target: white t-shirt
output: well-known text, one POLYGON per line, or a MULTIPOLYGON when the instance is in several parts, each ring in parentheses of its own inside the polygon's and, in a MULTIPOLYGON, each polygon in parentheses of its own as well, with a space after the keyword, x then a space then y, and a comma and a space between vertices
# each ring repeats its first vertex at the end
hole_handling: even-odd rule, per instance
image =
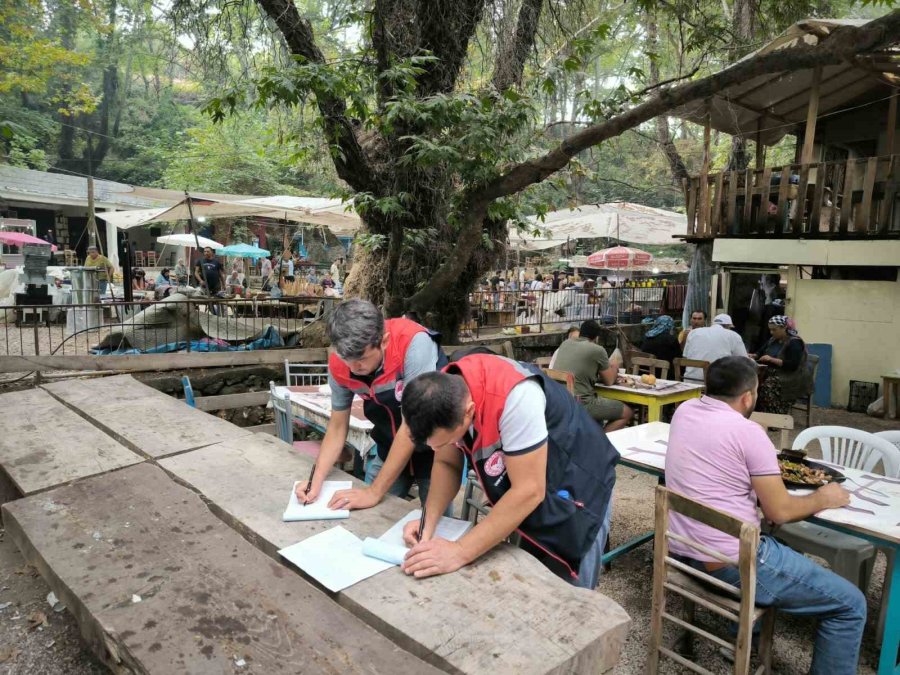
MULTIPOLYGON (((684 349, 684 357, 688 359, 704 360, 711 363, 716 360, 728 356, 747 356, 747 351, 740 336, 734 331, 718 325, 693 329, 688 334, 684 349)), ((685 378, 699 381, 703 381, 703 373, 702 369, 690 367, 685 370, 685 378)))
POLYGON ((500 438, 504 454, 524 454, 538 448, 547 441, 548 435, 545 418, 546 398, 543 389, 536 381, 529 379, 519 383, 509 392, 499 423, 500 438))

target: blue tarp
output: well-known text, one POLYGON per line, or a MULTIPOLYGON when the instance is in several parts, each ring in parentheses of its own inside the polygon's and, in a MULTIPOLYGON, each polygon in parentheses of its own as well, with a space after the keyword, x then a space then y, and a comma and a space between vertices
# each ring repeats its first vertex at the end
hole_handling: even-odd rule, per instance
MULTIPOLYGON (((259 338, 247 343, 239 345, 234 345, 208 338, 190 340, 190 350, 196 352, 215 352, 248 351, 258 350, 281 347, 285 347, 285 342, 273 326, 268 326, 259 338)), ((92 354, 99 355, 157 354, 184 351, 188 349, 188 341, 179 341, 156 346, 144 351, 132 348, 126 348, 114 350, 106 348, 90 350, 92 354)))

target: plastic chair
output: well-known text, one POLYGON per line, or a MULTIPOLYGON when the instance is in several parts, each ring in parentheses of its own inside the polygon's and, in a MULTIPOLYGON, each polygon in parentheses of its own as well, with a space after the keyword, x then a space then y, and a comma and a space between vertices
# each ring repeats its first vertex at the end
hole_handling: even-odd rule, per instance
POLYGON ((145 254, 146 262, 147 267, 156 267, 157 259, 157 255, 155 251, 147 251, 145 254))
POLYGON ((854 469, 870 472, 874 471, 876 465, 881 461, 885 476, 896 477, 900 474, 900 449, 887 439, 865 431, 842 426, 819 426, 806 429, 798 435, 793 444, 793 449, 802 450, 813 441, 818 441, 822 452, 822 459, 827 462, 854 469))
POLYGON ((192 407, 196 407, 195 399, 192 387, 190 380, 188 376, 183 376, 182 381, 184 393, 184 399, 186 404, 192 407))
POLYGON ((328 367, 327 363, 291 363, 286 359, 284 363, 285 369, 285 379, 287 386, 320 386, 328 383, 328 367))
POLYGON ((888 430, 874 433, 873 435, 879 438, 885 439, 894 444, 900 451, 900 430, 888 430))
MULTIPOLYGON (((275 389, 275 383, 270 380, 270 399, 274 410, 276 433, 281 440, 290 444, 297 451, 313 458, 317 458, 322 445, 319 441, 294 441, 294 426, 289 394, 280 397, 275 389)), ((352 460, 352 454, 345 450, 334 464, 339 465, 352 460)))
MULTIPOLYGON (((776 529, 773 535, 787 545, 799 551, 816 555, 826 560, 833 571, 865 591, 868 585, 875 559, 875 546, 863 539, 804 521, 786 524, 776 529)), ((900 450, 887 440, 857 429, 837 426, 820 426, 807 429, 798 435, 793 444, 793 450, 804 450, 812 441, 818 441, 824 461, 846 467, 870 472, 881 461, 886 476, 895 477, 900 469, 900 450)))
POLYGON ((809 354, 807 358, 813 367, 812 372, 812 378, 813 386, 807 396, 799 398, 792 406, 792 409, 798 409, 806 412, 806 428, 811 427, 811 414, 813 391, 815 382, 820 359, 819 355, 809 354))
POLYGON ((696 672, 709 673, 689 660, 693 655, 693 640, 695 634, 734 653, 734 674, 771 673, 772 651, 775 612, 772 607, 755 606, 757 550, 760 538, 759 525, 749 523, 685 497, 659 485, 656 489, 656 507, 652 602, 649 649, 645 673, 658 673, 660 657, 664 656, 696 672), (670 512, 675 512, 739 539, 739 554, 736 560, 670 530, 670 512), (684 546, 715 558, 740 570, 740 588, 728 584, 671 556, 669 552, 670 540, 676 540, 684 546), (697 604, 737 624, 737 635, 726 640, 695 624, 695 611, 697 604), (681 646, 672 648, 663 645, 663 621, 668 621, 685 630, 678 642, 681 646), (753 626, 762 620, 758 652, 761 665, 756 671, 750 671, 753 626), (676 618, 667 606, 667 591, 681 596, 684 607, 684 619, 676 618))

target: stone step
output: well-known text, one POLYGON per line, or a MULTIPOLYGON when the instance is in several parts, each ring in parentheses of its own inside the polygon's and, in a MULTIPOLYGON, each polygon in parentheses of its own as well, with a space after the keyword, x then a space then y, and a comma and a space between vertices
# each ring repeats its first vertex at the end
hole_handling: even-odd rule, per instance
POLYGON ((163 457, 223 441, 247 436, 252 433, 215 416, 201 411, 138 381, 128 374, 110 377, 89 379, 75 379, 43 385, 43 389, 123 444, 149 458, 163 457))
POLYGON ((116 673, 249 673, 264 674, 329 673, 438 673, 434 668, 401 649, 284 566, 259 551, 209 511, 196 494, 172 480, 159 467, 143 463, 110 474, 90 478, 6 504, 3 508, 4 523, 10 536, 76 618, 87 643, 116 673))
MULTIPOLYGON (((620 606, 602 594, 573 587, 552 574, 530 554, 504 544, 456 573, 418 580, 402 573, 399 568, 388 570, 334 595, 339 603, 410 652, 446 671, 467 674, 505 672, 529 675, 606 672, 616 664, 631 621, 620 606)), ((273 436, 258 434, 160 460, 160 465, 180 481, 198 490, 213 511, 276 560, 278 550, 335 526, 335 521, 282 523, 281 517, 294 481, 307 479, 312 460, 273 436)), ((354 512, 339 524, 360 537, 379 536, 418 505, 390 496, 375 508, 354 512)), ((349 475, 333 469, 329 479, 352 480, 349 475)))
POLYGON ((5 502, 55 487, 77 479, 107 472, 143 461, 143 459, 39 388, 0 395, 0 409, 2 413, 2 432, 0 436, 0 466, 4 475, 0 485, 0 501, 5 502))

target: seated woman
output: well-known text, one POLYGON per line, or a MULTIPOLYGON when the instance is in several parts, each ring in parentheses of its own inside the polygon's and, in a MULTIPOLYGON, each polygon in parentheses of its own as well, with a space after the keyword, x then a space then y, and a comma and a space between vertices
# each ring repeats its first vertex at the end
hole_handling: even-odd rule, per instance
MULTIPOLYGON (((657 359, 665 361, 669 364, 669 373, 673 372, 673 360, 681 356, 681 349, 677 338, 674 333, 674 321, 669 315, 661 315, 652 320, 651 326, 644 336, 643 340, 640 345, 640 351, 651 354, 657 359)), ((644 322, 651 322, 648 317, 644 322)))
POLYGON ((132 290, 143 291, 148 290, 145 278, 146 274, 144 270, 140 268, 133 268, 132 273, 132 290))
POLYGON ((789 414, 793 403, 799 398, 807 394, 811 384, 808 370, 806 345, 799 336, 794 321, 787 316, 779 315, 770 318, 768 325, 771 337, 759 355, 749 355, 767 368, 761 380, 756 408, 759 412, 789 414))
POLYGON ((163 268, 157 276, 155 288, 155 295, 156 299, 167 297, 173 292, 175 287, 173 278, 169 268, 163 268))

